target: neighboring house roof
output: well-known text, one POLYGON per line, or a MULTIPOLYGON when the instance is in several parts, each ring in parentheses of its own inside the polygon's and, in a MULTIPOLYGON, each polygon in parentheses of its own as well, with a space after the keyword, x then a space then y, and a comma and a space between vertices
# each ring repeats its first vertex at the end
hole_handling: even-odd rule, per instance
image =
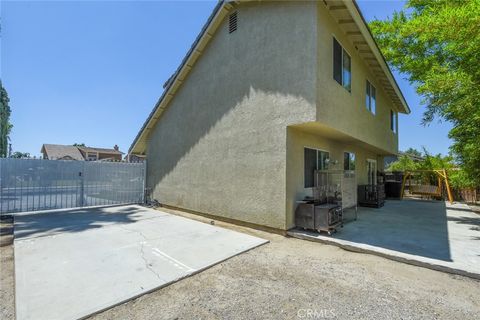
POLYGON ((48 144, 44 144, 42 147, 41 152, 46 154, 48 159, 79 160, 83 162, 84 158, 83 156, 77 147, 73 146, 66 145, 48 144))
POLYGON ((79 160, 81 161, 86 160, 81 151, 86 152, 84 153, 90 152, 113 155, 112 156, 121 155, 124 153, 115 149, 103 148, 85 147, 69 145, 48 144, 44 144, 41 149, 41 152, 47 155, 48 159, 57 160, 79 160))
POLYGON ((101 148, 87 147, 79 146, 78 148, 84 152, 92 152, 106 154, 122 155, 124 153, 118 150, 106 148, 101 148))
POLYGON ((406 156, 410 158, 415 161, 421 161, 425 160, 425 157, 416 155, 411 153, 407 153, 402 151, 399 151, 399 156, 406 156))
POLYGON ((414 161, 420 162, 425 160, 425 157, 416 155, 411 153, 407 153, 402 151, 399 151, 397 154, 393 155, 387 156, 384 158, 384 162, 389 165, 391 163, 396 161, 402 156, 406 156, 414 161))
MULTIPOLYGON (((410 109, 379 48, 371 33, 369 28, 355 1, 345 0, 341 1, 323 0, 331 14, 337 21, 348 37, 351 37, 353 44, 357 48, 359 53, 380 80, 384 89, 392 100, 399 112, 410 113, 410 109)), ((164 86, 165 90, 149 115, 130 147, 128 153, 144 154, 147 138, 150 131, 154 126, 181 85, 211 39, 225 17, 239 1, 220 0, 215 7, 204 26, 174 74, 168 79, 164 86), (139 145, 143 145, 140 149, 139 145)), ((241 2, 252 1, 253 0, 245 0, 241 2)))

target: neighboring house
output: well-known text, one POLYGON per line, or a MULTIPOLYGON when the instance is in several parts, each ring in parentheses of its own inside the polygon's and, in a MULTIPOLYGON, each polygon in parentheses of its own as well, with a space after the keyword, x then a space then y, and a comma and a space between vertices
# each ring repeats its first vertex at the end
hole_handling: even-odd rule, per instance
POLYGON ((88 161, 96 161, 100 160, 107 161, 121 161, 123 153, 119 149, 119 148, 116 144, 113 149, 101 148, 90 147, 86 147, 80 146, 78 147, 84 158, 88 161))
POLYGON ((97 148, 79 146, 67 145, 48 144, 44 144, 41 149, 42 154, 44 159, 57 160, 69 160, 92 161, 96 161, 100 160, 107 161, 121 161, 123 153, 119 150, 116 144, 113 149, 97 148))
POLYGON ((127 154, 124 159, 127 162, 134 162, 132 163, 144 162, 146 158, 146 156, 145 155, 131 154, 127 154))
POLYGON ((314 169, 355 169, 358 184, 366 184, 370 175, 383 170, 383 157, 398 153, 398 135, 397 114, 410 112, 405 100, 354 1, 284 2, 254 1, 229 2, 220 1, 180 66, 166 84, 165 90, 131 146, 129 152, 147 156, 147 187, 152 190, 152 198, 163 204, 253 225, 279 230, 293 228, 296 201, 312 195, 314 169))
POLYGON ((46 144, 42 144, 41 152, 43 155, 43 159, 60 160, 76 160, 83 161, 84 157, 83 156, 77 147, 69 145, 46 144))

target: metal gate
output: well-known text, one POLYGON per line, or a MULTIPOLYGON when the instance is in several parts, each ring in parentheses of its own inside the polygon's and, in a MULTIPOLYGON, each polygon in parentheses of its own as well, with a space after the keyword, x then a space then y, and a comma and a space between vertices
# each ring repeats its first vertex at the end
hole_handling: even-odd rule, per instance
POLYGON ((2 158, 0 162, 0 213, 7 213, 92 206, 134 203, 142 203, 144 199, 145 163, 98 162, 31 159, 24 159, 2 158))

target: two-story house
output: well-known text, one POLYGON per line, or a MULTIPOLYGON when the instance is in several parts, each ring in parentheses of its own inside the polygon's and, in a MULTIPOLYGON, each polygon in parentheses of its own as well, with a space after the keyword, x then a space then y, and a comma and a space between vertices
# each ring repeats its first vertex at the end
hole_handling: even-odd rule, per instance
POLYGON ((256 1, 220 1, 176 72, 166 83, 164 92, 131 146, 129 153, 147 156, 147 185, 152 191, 152 197, 163 204, 225 219, 278 230, 286 230, 294 226, 295 201, 311 194, 314 169, 355 169, 359 185, 368 183, 377 170, 383 170, 383 157, 397 153, 398 143, 397 113, 410 113, 407 104, 354 1, 284 2, 256 1))

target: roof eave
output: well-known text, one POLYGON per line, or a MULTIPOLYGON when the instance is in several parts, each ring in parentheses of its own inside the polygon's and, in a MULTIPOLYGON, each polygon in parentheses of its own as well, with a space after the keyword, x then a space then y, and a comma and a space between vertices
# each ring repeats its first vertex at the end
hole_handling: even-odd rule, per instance
POLYGON ((361 29, 363 35, 368 42, 370 47, 374 53, 382 68, 400 100, 405 110, 398 110, 401 112, 407 114, 411 113, 410 108, 391 70, 376 41, 374 38, 372 33, 356 1, 356 0, 350 1, 345 1, 345 4, 354 19, 360 19, 361 23, 357 22, 357 26, 361 29))
POLYGON ((141 139, 145 139, 145 135, 153 128, 155 122, 159 117, 159 109, 164 108, 173 95, 177 88, 181 85, 182 81, 181 76, 190 70, 192 65, 188 62, 195 56, 196 60, 203 52, 202 50, 198 50, 199 47, 204 48, 213 35, 212 24, 217 20, 219 15, 224 15, 228 12, 235 1, 223 0, 219 0, 205 24, 189 50, 183 59, 180 65, 176 70, 172 77, 167 80, 164 91, 138 133, 128 151, 128 154, 145 154, 145 150, 137 150, 137 146, 141 139))
MULTIPOLYGON (((146 144, 150 130, 154 127, 156 121, 160 118, 161 114, 169 102, 178 88, 182 83, 186 75, 192 67, 194 63, 189 63, 192 59, 196 60, 203 52, 199 48, 204 48, 212 36, 216 28, 211 26, 218 20, 219 16, 225 15, 232 8, 232 4, 238 1, 223 0, 219 0, 204 26, 174 74, 166 81, 165 89, 136 136, 128 151, 128 154, 137 154, 144 155, 146 152, 145 147, 142 149, 138 147, 139 143, 143 141, 146 144)), ((362 33, 369 43, 369 44, 393 88, 396 94, 400 99, 403 109, 398 111, 407 114, 411 112, 406 100, 397 83, 366 22, 355 0, 353 1, 343 1, 355 20, 362 33)))

